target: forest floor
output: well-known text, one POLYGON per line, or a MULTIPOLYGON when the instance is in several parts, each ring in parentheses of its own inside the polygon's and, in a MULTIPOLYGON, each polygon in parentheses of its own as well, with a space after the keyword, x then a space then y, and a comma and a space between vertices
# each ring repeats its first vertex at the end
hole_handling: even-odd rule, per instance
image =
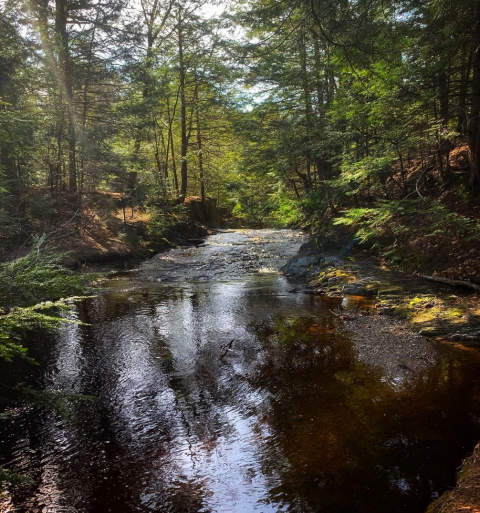
MULTIPOLYGON (((51 244, 60 252, 65 252, 64 264, 69 267, 80 268, 93 264, 103 264, 123 267, 127 262, 136 262, 147 259, 160 251, 173 247, 193 237, 202 237, 208 234, 208 230, 191 216, 188 209, 181 205, 169 206, 165 213, 159 211, 152 215, 153 210, 147 210, 140 206, 121 208, 121 194, 108 191, 97 191, 85 197, 81 208, 77 208, 67 196, 58 198, 55 210, 63 214, 54 216, 44 215, 42 219, 38 219, 31 228, 32 233, 45 233, 47 243, 51 244)), ((30 237, 22 244, 15 246, 6 244, 0 252, 0 262, 24 256, 30 251, 34 238, 30 237)), ((32 191, 32 194, 46 203, 50 201, 49 190, 32 191)))
MULTIPOLYGON (((330 221, 366 209, 366 213, 353 226, 368 234, 364 247, 370 247, 375 253, 401 265, 405 269, 450 280, 465 281, 480 284, 480 254, 478 247, 480 236, 480 195, 467 187, 469 171, 468 150, 465 141, 459 140, 449 154, 449 171, 439 169, 438 160, 418 156, 404 163, 404 170, 398 169, 399 163, 395 164, 397 170, 382 187, 378 186, 357 199, 361 204, 354 204, 352 200, 330 213, 330 221), (377 217, 370 215, 368 211, 377 211, 377 217)), ((319 240, 322 244, 326 242, 325 247, 347 246, 354 237, 354 232, 350 227, 330 226, 319 240), (338 240, 331 246, 331 239, 343 239, 341 244, 338 240)))
MULTIPOLYGON (((23 228, 26 233, 44 234, 47 242, 62 252, 68 253, 64 263, 71 267, 80 267, 87 262, 99 262, 149 257, 150 253, 144 238, 150 215, 138 208, 127 210, 125 222, 123 218, 123 210, 119 207, 120 193, 101 191, 91 193, 80 209, 68 195, 52 199, 47 189, 36 189, 28 192, 27 197, 41 205, 46 205, 44 214, 33 219, 28 227, 23 228)), ((30 250, 35 237, 23 235, 24 243, 13 244, 13 238, 6 237, 4 243, 0 247, 0 260, 6 261, 25 256, 30 250)))
POLYGON ((163 209, 159 207, 147 209, 141 206, 121 208, 121 194, 106 191, 96 193, 85 205, 77 223, 76 231, 59 238, 57 245, 59 250, 69 252, 64 264, 71 267, 81 267, 90 264, 106 263, 123 266, 127 261, 136 262, 149 258, 159 252, 189 243, 193 239, 198 240, 215 231, 207 226, 237 225, 239 220, 230 216, 228 209, 216 207, 216 202, 207 198, 202 205, 200 197, 188 196, 183 204, 166 204, 163 209))
MULTIPOLYGON (((127 209, 125 222, 122 209, 102 210, 86 208, 82 216, 85 220, 77 232, 60 240, 57 246, 60 250, 68 251, 69 255, 65 263, 69 266, 79 266, 92 262, 96 263, 101 262, 139 258, 147 258, 150 254, 147 243, 144 238, 149 217, 145 212, 139 209, 127 209)), ((114 193, 99 193, 108 201, 118 199, 114 193)))
MULTIPOLYGON (((480 283, 480 253, 478 249, 478 239, 474 237, 469 237, 460 230, 453 233, 443 233, 437 229, 437 234, 425 234, 422 230, 422 213, 419 212, 411 227, 394 242, 402 247, 403 254, 410 256, 410 261, 413 266, 427 274, 435 274, 448 279, 469 281, 480 283)), ((469 190, 465 184, 469 171, 468 148, 466 143, 460 140, 450 153, 449 161, 450 171, 447 179, 442 179, 442 173, 437 164, 433 165, 431 169, 422 176, 421 167, 417 161, 407 171, 406 180, 411 183, 418 183, 418 190, 430 199, 435 200, 458 218, 462 217, 467 218, 478 224, 480 220, 480 196, 473 191, 469 190)))

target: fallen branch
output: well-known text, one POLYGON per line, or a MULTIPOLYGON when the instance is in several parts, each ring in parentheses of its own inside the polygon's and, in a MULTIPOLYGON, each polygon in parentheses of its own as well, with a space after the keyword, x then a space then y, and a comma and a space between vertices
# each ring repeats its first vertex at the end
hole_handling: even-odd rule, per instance
POLYGON ((421 277, 427 280, 454 286, 461 286, 473 289, 479 291, 480 291, 480 285, 475 284, 470 282, 458 280, 451 280, 444 278, 437 277, 431 276, 421 275, 421 277))
POLYGON ((418 188, 420 181, 430 169, 434 169, 431 166, 436 155, 432 155, 428 163, 422 171, 415 185, 416 191, 420 198, 424 198, 423 197, 418 188))
POLYGON ((233 343, 235 340, 236 339, 232 339, 231 341, 221 346, 221 353, 220 358, 222 358, 231 350, 233 343))

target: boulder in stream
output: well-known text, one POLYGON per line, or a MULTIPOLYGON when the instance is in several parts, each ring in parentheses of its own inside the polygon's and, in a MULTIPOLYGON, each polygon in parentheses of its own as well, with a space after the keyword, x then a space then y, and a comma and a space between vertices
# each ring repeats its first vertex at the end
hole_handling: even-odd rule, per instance
POLYGON ((286 265, 281 268, 281 272, 290 277, 300 277, 306 274, 312 266, 318 265, 322 259, 321 255, 315 254, 308 255, 300 254, 292 257, 288 260, 286 265))

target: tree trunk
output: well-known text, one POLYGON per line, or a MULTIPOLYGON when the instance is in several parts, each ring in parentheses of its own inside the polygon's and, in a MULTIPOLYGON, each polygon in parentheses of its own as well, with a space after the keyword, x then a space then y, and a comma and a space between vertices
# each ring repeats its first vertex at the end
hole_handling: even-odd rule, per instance
POLYGON ((324 106, 324 84, 322 76, 322 60, 321 56, 319 43, 318 38, 315 37, 314 40, 315 68, 316 76, 316 83, 318 110, 318 116, 321 120, 325 115, 324 106))
POLYGON ((200 191, 202 206, 205 202, 205 194, 204 175, 203 158, 202 139, 200 123, 200 119, 198 107, 198 103, 197 101, 196 112, 197 136, 198 157, 199 161, 199 171, 200 187, 200 191))
POLYGON ((171 151, 172 159, 172 170, 175 190, 178 194, 179 190, 179 184, 177 171, 175 157, 175 149, 174 145, 173 132, 172 128, 177 106, 179 95, 179 90, 177 96, 177 97, 172 113, 170 110, 170 103, 167 95, 167 112, 169 123, 168 136, 167 159, 167 164, 169 155, 168 149, 172 150, 171 151))
POLYGON ((305 107, 305 124, 306 146, 305 150, 306 162, 306 172, 311 186, 311 172, 312 160, 311 156, 312 136, 312 106, 307 65, 307 60, 306 35, 302 32, 301 39, 301 49, 300 47, 301 57, 302 77, 305 107))
POLYGON ((185 85, 186 73, 184 58, 183 37, 183 31, 181 9, 179 13, 178 36, 178 41, 180 73, 180 89, 181 123, 181 195, 186 198, 187 192, 188 179, 187 156, 188 149, 187 126, 186 101, 185 85))
POLYGON ((65 95, 67 111, 68 131, 68 165, 69 187, 70 191, 76 192, 77 188, 76 163, 76 133, 73 100, 73 87, 71 78, 69 42, 67 29, 68 7, 66 0, 56 0, 56 18, 55 23, 60 45, 59 52, 60 70, 65 90, 65 95))
POLYGON ((470 174, 469 187, 478 189, 480 182, 480 3, 475 1, 474 16, 474 27, 472 45, 472 57, 471 61, 472 65, 471 100, 470 120, 469 131, 469 150, 470 174))
POLYGON ((471 59, 470 61, 466 43, 463 45, 462 56, 461 79, 459 94, 459 102, 458 107, 459 113, 458 117, 457 132, 463 135, 467 132, 467 101, 468 83, 470 78, 471 66, 471 59))
POLYGON ((450 142, 446 136, 448 131, 449 109, 449 104, 448 100, 449 92, 449 85, 450 73, 447 75, 446 69, 442 69, 438 78, 438 89, 440 117, 441 127, 438 140, 439 150, 439 168, 443 179, 445 179, 447 174, 450 170, 449 160, 450 148, 450 142))

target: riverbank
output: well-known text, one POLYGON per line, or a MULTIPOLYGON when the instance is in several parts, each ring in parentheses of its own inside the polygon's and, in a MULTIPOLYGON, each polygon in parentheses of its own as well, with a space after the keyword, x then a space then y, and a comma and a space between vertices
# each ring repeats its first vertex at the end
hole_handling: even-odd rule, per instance
MULTIPOLYGON (((91 264, 99 264, 123 261, 141 261, 151 257, 156 253, 186 243, 188 239, 204 237, 210 233, 206 225, 211 217, 206 216, 203 223, 199 220, 194 207, 197 203, 194 198, 187 198, 184 204, 171 205, 167 208, 151 208, 147 209, 140 207, 127 209, 118 207, 120 200, 114 193, 100 193, 100 198, 90 206, 86 206, 83 216, 88 218, 88 222, 84 222, 82 226, 73 233, 59 239, 57 245, 59 249, 67 251, 68 255, 65 259, 65 265, 72 267, 79 267, 91 264)), ((208 211, 210 215, 218 214, 215 204, 208 211)), ((215 218, 216 222, 221 216, 215 218)))
POLYGON ((206 198, 203 202, 200 197, 188 196, 183 202, 173 201, 147 205, 143 203, 128 201, 119 193, 108 191, 96 191, 82 198, 82 205, 75 210, 72 204, 78 204, 78 198, 62 198, 63 202, 69 206, 58 210, 65 213, 47 218, 37 225, 30 235, 26 234, 14 239, 6 237, 0 244, 0 261, 9 261, 24 256, 29 252, 34 241, 43 234, 47 243, 66 255, 63 262, 67 267, 76 268, 86 267, 91 264, 112 264, 146 260, 159 252, 181 245, 187 244, 190 239, 201 239, 210 234, 217 228, 240 228, 242 224, 241 220, 232 216, 230 209, 218 206, 216 199, 206 198))
POLYGON ((297 255, 289 260, 283 271, 287 276, 304 282, 306 292, 313 294, 323 294, 334 297, 343 296, 360 296, 369 298, 373 303, 378 314, 392 316, 405 320, 414 331, 422 336, 445 341, 458 342, 480 342, 480 307, 478 301, 478 292, 462 287, 435 282, 405 271, 364 251, 357 249, 320 252, 310 244, 305 244, 297 255))
POLYGON ((428 508, 427 513, 458 513, 462 512, 471 513, 478 513, 480 510, 480 444, 476 446, 473 454, 464 461, 462 468, 458 476, 458 484, 456 488, 446 493, 428 508))
MULTIPOLYGON (((467 288, 434 282, 397 268, 365 251, 354 249, 320 252, 309 242, 302 246, 298 255, 290 259, 282 271, 292 279, 299 280, 303 285, 292 290, 302 293, 338 297, 366 298, 373 315, 348 314, 343 316, 346 328, 353 333, 359 360, 381 367, 387 374, 394 375, 400 369, 410 374, 438 364, 437 351, 438 344, 449 344, 466 351, 475 351, 480 341, 480 307, 478 293, 467 288)), ((459 474, 458 485, 453 491, 446 493, 428 509, 428 513, 452 513, 462 511, 480 512, 480 449, 478 445, 473 455, 466 459, 459 474)))

